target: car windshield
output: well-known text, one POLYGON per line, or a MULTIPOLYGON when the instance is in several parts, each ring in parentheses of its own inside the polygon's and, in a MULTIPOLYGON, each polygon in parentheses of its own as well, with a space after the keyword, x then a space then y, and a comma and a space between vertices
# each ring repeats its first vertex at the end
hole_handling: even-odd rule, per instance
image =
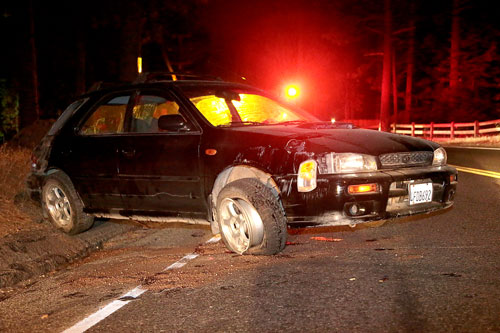
POLYGON ((246 91, 238 89, 219 88, 199 89, 195 89, 183 88, 184 92, 190 100, 209 123, 215 126, 241 126, 264 125, 270 125, 286 123, 294 123, 313 122, 318 121, 318 119, 303 111, 281 103, 269 97, 254 91, 246 91))

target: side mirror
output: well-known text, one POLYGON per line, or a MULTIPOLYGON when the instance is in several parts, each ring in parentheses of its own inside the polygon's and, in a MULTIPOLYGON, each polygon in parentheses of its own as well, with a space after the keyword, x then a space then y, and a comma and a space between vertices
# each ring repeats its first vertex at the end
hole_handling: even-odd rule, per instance
POLYGON ((171 114, 169 115, 163 115, 159 117, 158 122, 158 127, 160 130, 173 131, 179 132, 180 131, 186 131, 190 129, 183 117, 179 114, 171 114))

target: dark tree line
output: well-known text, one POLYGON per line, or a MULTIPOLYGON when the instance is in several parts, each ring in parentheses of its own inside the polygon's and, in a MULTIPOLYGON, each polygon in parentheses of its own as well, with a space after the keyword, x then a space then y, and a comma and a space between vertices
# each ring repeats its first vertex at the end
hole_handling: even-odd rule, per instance
MULTIPOLYGON (((21 127, 40 117, 55 117, 73 97, 84 92, 96 81, 131 81, 137 74, 137 57, 143 57, 144 71, 172 70, 214 74, 229 80, 238 80, 243 76, 248 82, 279 94, 282 85, 290 80, 299 80, 304 87, 304 97, 297 103, 326 119, 380 119, 385 130, 390 122, 439 122, 479 120, 500 118, 500 56, 498 48, 500 29, 493 2, 485 0, 402 1, 388 0, 329 1, 325 0, 227 1, 221 0, 159 1, 55 1, 23 0, 17 3, 2 3, 1 8, 2 39, 6 46, 1 54, 2 96, 15 95, 13 100, 19 100, 18 109, 21 127)), ((3 108, 0 112, 0 121, 12 118, 3 108)))

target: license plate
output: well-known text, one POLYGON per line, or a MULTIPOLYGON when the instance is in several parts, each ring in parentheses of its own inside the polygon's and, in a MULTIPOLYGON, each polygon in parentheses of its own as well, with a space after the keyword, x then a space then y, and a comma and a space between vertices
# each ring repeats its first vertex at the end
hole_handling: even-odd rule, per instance
POLYGON ((409 184, 409 197, 410 205, 413 205, 422 203, 431 202, 432 200, 433 191, 433 187, 432 183, 418 183, 416 184, 409 184))

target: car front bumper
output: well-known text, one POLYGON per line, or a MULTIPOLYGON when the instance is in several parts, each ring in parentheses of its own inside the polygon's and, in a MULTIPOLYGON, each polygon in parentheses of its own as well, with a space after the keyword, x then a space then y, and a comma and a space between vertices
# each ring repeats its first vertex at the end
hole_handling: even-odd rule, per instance
POLYGON ((296 176, 277 177, 277 182, 288 220, 290 224, 297 223, 319 225, 354 225, 360 223, 431 212, 452 206, 457 186, 457 170, 449 166, 431 166, 425 167, 381 170, 374 172, 334 175, 319 175, 317 181, 317 188, 311 192, 301 193, 297 191, 297 185, 296 176), (409 200, 408 189, 411 183, 432 183, 433 192, 432 201, 418 204, 410 204, 409 200), (347 190, 350 185, 369 184, 377 183, 378 189, 377 193, 351 194, 347 190))

